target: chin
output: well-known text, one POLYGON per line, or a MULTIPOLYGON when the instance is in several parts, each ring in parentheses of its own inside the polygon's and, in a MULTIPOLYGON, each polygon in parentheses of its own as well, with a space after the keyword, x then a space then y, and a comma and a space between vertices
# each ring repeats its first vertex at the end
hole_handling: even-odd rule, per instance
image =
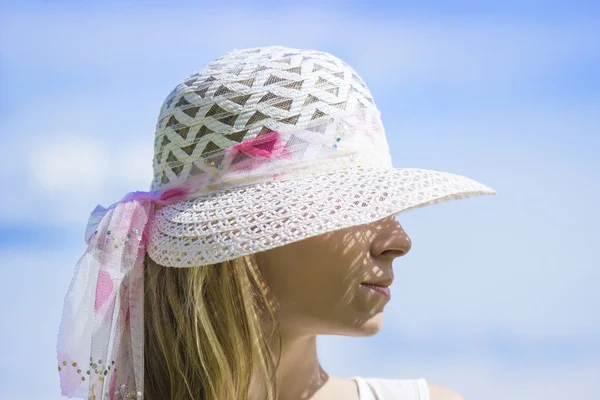
POLYGON ((367 319, 357 320, 355 325, 350 328, 345 330, 342 334, 346 336, 363 337, 368 337, 372 336, 376 334, 382 329, 383 325, 383 311, 371 316, 367 319))
POLYGON ((371 318, 369 320, 365 321, 362 327, 362 331, 364 332, 364 336, 372 336, 378 333, 382 329, 383 325, 383 312, 381 312, 376 314, 371 318))

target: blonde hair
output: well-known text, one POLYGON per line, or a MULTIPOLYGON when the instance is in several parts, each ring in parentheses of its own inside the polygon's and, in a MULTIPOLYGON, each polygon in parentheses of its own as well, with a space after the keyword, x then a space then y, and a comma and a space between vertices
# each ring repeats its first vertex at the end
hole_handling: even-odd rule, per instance
MULTIPOLYGON (((163 267, 146 255, 144 264, 145 292, 144 298, 145 368, 144 388, 146 400, 200 400, 246 399, 255 388, 269 400, 277 399, 277 387, 275 377, 279 359, 276 364, 271 346, 274 333, 279 333, 279 327, 275 317, 273 299, 268 297, 268 290, 261 276, 253 254, 217 264, 188 268, 163 267)), ((281 354, 281 336, 277 353, 281 354)))

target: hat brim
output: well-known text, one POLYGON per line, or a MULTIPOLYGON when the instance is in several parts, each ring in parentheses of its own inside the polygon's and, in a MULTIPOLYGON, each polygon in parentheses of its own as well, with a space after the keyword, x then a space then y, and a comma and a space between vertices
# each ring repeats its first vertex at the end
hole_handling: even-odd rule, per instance
POLYGON ((171 267, 190 267, 212 264, 274 248, 328 232, 371 222, 412 209, 442 202, 482 195, 495 195, 496 191, 470 178, 446 172, 414 168, 353 167, 348 169, 290 180, 277 180, 231 189, 222 190, 194 199, 157 207, 151 224, 147 249, 150 257, 159 264, 171 267))

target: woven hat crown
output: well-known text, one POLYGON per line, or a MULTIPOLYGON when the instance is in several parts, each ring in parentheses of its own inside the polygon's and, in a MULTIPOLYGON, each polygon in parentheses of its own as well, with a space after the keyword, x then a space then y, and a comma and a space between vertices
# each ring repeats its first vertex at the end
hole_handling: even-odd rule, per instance
MULTIPOLYGON (((312 124, 322 121, 333 122, 332 116, 364 110, 379 115, 369 90, 354 69, 338 58, 326 52, 289 48, 280 45, 231 51, 209 63, 183 80, 167 97, 162 105, 156 128, 152 190, 179 185, 195 178, 209 189, 222 188, 216 183, 227 181, 228 175, 235 175, 234 171, 248 171, 256 166, 257 154, 267 158, 273 150, 273 143, 265 137, 261 143, 260 138, 274 131, 300 131, 304 128, 320 133, 318 147, 333 139, 332 149, 337 149, 342 134, 352 132, 352 126, 347 124, 340 130, 338 121, 337 137, 325 138, 325 126, 312 124), (237 151, 241 143, 253 143, 255 151, 237 151), (249 162, 255 162, 250 168, 242 167, 249 162)), ((391 158, 382 128, 379 124, 378 129, 383 134, 378 142, 367 145, 358 141, 339 153, 350 155, 353 163, 360 161, 354 157, 364 155, 363 163, 391 166, 391 158), (374 153, 378 155, 364 153, 369 146, 374 153)), ((297 162, 301 153, 315 141, 314 136, 289 133, 281 137, 280 153, 296 160, 292 169, 307 171, 307 165, 297 162)), ((314 167, 336 169, 322 163, 323 153, 319 153, 309 161, 314 167)), ((244 179, 249 183, 251 173, 245 172, 244 179)), ((336 165, 343 166, 339 159, 336 165)))

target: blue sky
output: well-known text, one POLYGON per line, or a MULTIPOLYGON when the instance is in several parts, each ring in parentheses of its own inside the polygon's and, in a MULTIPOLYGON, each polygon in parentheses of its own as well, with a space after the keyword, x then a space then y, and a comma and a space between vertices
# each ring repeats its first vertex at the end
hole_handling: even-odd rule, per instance
POLYGON ((83 237, 88 215, 97 204, 108 206, 132 190, 147 190, 152 177, 151 164, 154 127, 162 101, 178 82, 213 59, 235 48, 275 45, 326 50, 352 65, 367 83, 382 114, 395 167, 419 167, 467 175, 497 190, 498 195, 459 200, 410 211, 397 216, 414 243, 410 254, 396 260, 393 299, 386 308, 384 330, 370 338, 321 337, 318 342, 325 367, 336 376, 422 377, 458 390, 468 398, 505 399, 556 399, 589 397, 593 379, 600 375, 600 257, 598 253, 600 213, 596 207, 600 193, 600 9, 594 2, 340 2, 334 3, 228 2, 226 7, 197 3, 131 2, 0 2, 0 133, 5 151, 0 164, 4 192, 0 202, 0 299, 3 315, 0 324, 1 377, 0 399, 60 399, 54 351, 62 304, 76 262, 84 249, 83 237))

